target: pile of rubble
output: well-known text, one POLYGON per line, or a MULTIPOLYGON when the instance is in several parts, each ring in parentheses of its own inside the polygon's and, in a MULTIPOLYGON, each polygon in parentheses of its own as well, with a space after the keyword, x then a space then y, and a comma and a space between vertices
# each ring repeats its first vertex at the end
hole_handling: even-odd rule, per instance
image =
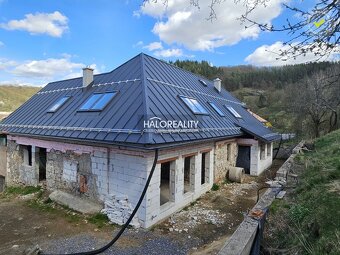
POLYGON ((237 196, 246 195, 248 194, 247 191, 248 190, 256 189, 258 186, 258 184, 254 181, 249 182, 251 183, 245 183, 241 184, 237 183, 231 183, 227 185, 229 189, 229 191, 232 195, 237 196))
POLYGON ((205 223, 214 224, 212 225, 220 226, 225 222, 226 214, 222 213, 218 210, 211 209, 209 206, 204 206, 198 201, 195 205, 188 210, 183 210, 177 213, 170 217, 166 226, 169 226, 169 231, 171 232, 175 231, 180 233, 185 232, 187 233, 190 229, 194 228, 198 225, 205 223))
MULTIPOLYGON (((133 209, 131 205, 128 200, 128 197, 126 196, 109 195, 105 201, 105 206, 103 210, 101 212, 107 215, 110 220, 111 223, 115 223, 116 224, 121 225, 125 224, 131 215, 133 211, 133 209)), ((141 226, 136 215, 130 223, 130 225, 136 228, 138 228, 141 226)))

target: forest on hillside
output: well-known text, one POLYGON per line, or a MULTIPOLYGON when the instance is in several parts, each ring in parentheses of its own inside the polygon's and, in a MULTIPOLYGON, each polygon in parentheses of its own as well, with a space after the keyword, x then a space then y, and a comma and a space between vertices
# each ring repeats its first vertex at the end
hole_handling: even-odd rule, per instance
POLYGON ((300 136, 305 138, 316 137, 327 133, 340 127, 339 123, 340 107, 340 62, 321 62, 293 65, 289 65, 278 67, 262 67, 246 66, 218 67, 212 66, 206 61, 192 61, 188 60, 182 61, 178 60, 170 63, 177 66, 211 79, 218 77, 222 79, 222 83, 224 87, 238 98, 248 105, 246 106, 271 122, 274 128, 280 132, 293 132, 300 136))

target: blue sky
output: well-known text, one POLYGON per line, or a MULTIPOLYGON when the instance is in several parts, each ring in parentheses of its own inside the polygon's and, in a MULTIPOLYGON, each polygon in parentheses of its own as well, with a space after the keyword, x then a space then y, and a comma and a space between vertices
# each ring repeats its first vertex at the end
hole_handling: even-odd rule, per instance
MULTIPOLYGON (((208 13, 206 6, 206 0, 201 0, 201 10, 189 5, 190 0, 169 0, 169 6, 165 9, 160 1, 141 6, 142 1, 122 0, 108 1, 70 0, 0 0, 0 84, 12 83, 19 84, 42 85, 54 80, 76 77, 81 74, 81 68, 86 65, 94 67, 97 72, 108 72, 141 52, 166 60, 186 59, 197 60, 206 60, 217 66, 225 66, 251 64, 260 66, 267 65, 281 65, 287 63, 279 63, 273 55, 265 50, 274 51, 283 47, 282 42, 288 39, 287 34, 279 33, 260 32, 255 26, 247 30, 237 19, 244 11, 244 7, 228 0, 216 9, 217 19, 212 22, 207 21, 208 13)), ((254 15, 254 19, 263 22, 271 22, 276 25, 284 24, 285 18, 296 19, 280 5, 287 0, 270 0, 271 4, 265 8, 261 7, 254 15)), ((305 60, 298 59, 297 63, 305 60)))

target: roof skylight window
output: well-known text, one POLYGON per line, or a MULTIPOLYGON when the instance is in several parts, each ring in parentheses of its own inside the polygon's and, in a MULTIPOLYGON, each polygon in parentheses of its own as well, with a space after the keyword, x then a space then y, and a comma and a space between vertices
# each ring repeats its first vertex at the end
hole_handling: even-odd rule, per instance
POLYGON ((91 95, 85 103, 81 106, 80 110, 85 111, 90 111, 101 110, 105 108, 105 107, 112 99, 117 93, 118 92, 107 92, 103 93, 95 93, 91 95))
POLYGON ((199 80, 199 81, 202 85, 207 86, 207 84, 204 80, 200 79, 199 80))
POLYGON ((207 110, 194 98, 190 98, 185 96, 180 96, 180 97, 183 101, 190 109, 193 113, 198 114, 208 114, 207 110))
POLYGON ((49 112, 55 112, 71 97, 69 96, 64 96, 60 98, 48 111, 49 112))
POLYGON ((231 106, 226 105, 226 108, 230 111, 228 112, 232 113, 233 116, 237 118, 242 118, 242 116, 231 106))
POLYGON ((221 117, 224 117, 226 115, 212 102, 208 102, 221 117))

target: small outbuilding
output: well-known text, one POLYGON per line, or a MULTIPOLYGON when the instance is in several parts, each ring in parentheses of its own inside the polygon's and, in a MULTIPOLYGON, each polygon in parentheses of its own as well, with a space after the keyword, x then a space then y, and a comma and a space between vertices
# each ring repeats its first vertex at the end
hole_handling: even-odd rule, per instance
POLYGON ((272 164, 273 142, 280 137, 248 112, 246 106, 222 87, 219 79, 212 81, 147 55, 140 54, 110 72, 94 75, 91 68, 83 68, 83 77, 49 83, 19 108, 0 123, 0 153, 1 157, 0 174, 6 176, 6 185, 44 185, 49 190, 60 190, 98 201, 110 201, 117 210, 117 217, 124 217, 122 211, 135 206, 141 194, 153 164, 155 149, 159 149, 159 156, 154 174, 142 204, 135 218, 143 227, 147 228, 187 205, 212 188, 213 183, 223 180, 233 167, 242 167, 247 174, 258 175, 272 164))

